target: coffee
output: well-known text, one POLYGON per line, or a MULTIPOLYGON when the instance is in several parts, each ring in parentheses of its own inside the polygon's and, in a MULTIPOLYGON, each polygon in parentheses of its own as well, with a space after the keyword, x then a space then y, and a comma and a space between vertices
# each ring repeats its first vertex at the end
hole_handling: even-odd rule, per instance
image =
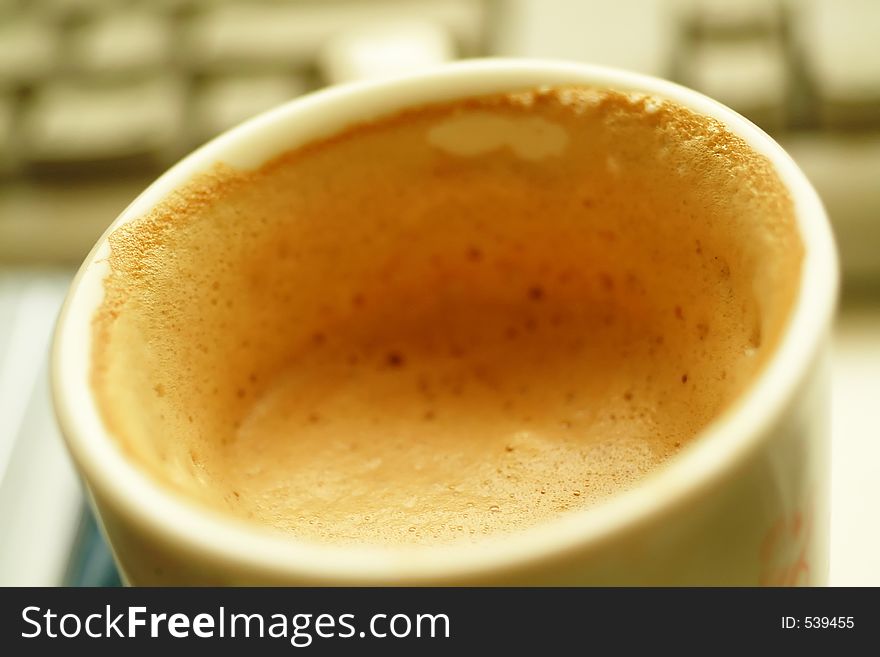
POLYGON ((148 215, 113 232, 104 300, 94 323, 93 386, 105 424, 126 452, 165 485, 220 511, 283 530, 298 538, 338 543, 431 544, 478 540, 535 525, 629 488, 680 451, 743 392, 777 344, 793 302, 802 256, 792 203, 769 162, 716 122, 668 101, 605 90, 568 87, 482 97, 422 107, 354 127, 292 151, 251 172, 222 167, 193 181, 148 215))

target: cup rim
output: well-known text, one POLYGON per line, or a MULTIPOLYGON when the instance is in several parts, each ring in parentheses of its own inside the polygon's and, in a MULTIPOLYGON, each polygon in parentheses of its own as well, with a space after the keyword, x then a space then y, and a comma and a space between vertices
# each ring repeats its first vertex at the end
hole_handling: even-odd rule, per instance
POLYGON ((56 414, 68 447, 89 487, 131 519, 169 543, 197 554, 245 567, 249 572, 274 579, 366 584, 423 582, 484 577, 576 551, 590 550, 634 527, 645 525, 700 497, 748 458, 791 402, 827 335, 836 305, 840 270, 832 233, 821 199, 789 155, 766 133, 736 112, 697 92, 660 78, 599 66, 555 60, 513 59, 480 59, 450 63, 425 72, 377 81, 359 82, 326 89, 293 100, 257 116, 220 135, 178 162, 143 191, 105 231, 77 272, 61 310, 51 348, 51 384, 56 414), (91 318, 102 297, 109 235, 119 226, 138 217, 192 177, 220 161, 248 169, 298 145, 344 129, 347 125, 427 103, 562 84, 580 84, 665 98, 718 120, 771 162, 793 199, 797 226, 805 251, 796 299, 778 344, 756 379, 727 410, 709 424, 688 447, 629 490, 615 494, 598 504, 516 532, 472 544, 404 548, 331 546, 298 540, 211 510, 172 491, 129 459, 104 426, 90 391, 91 318), (283 126, 285 140, 277 138, 283 126))

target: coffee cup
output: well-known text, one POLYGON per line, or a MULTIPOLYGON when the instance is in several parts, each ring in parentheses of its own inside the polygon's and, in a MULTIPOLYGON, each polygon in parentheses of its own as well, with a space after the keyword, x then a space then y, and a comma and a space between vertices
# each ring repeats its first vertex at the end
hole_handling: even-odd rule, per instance
POLYGON ((309 95, 256 117, 208 143, 166 172, 116 219, 81 266, 61 312, 52 352, 52 388, 61 428, 125 580, 133 585, 703 585, 813 585, 825 583, 828 569, 828 340, 839 281, 833 240, 821 202, 802 172, 774 141, 746 119, 704 96, 664 80, 577 63, 475 59, 412 76, 342 86, 309 95), (282 189, 272 174, 296 165, 271 210, 295 206, 299 216, 338 200, 323 228, 258 220, 268 189, 282 189), (438 215, 403 230, 408 214, 363 211, 377 192, 398 199, 404 208, 442 197, 446 227, 437 228, 438 215), (283 454, 264 439, 289 407, 283 454), (557 213, 593 223, 533 221, 536 212, 559 202, 557 213), (664 436, 661 449, 632 441, 629 427, 664 436), (207 234, 219 230, 237 236, 219 258, 207 234), (504 229, 493 216, 474 233, 475 218, 500 205, 506 208, 504 229), (709 189, 697 209, 675 205, 701 184, 709 189), (707 219, 737 216, 741 202, 755 226, 707 219), (259 314, 266 304, 291 304, 281 319, 259 314), (572 430, 598 437, 588 448, 567 436, 572 430), (424 139, 393 142, 402 125, 424 139), (198 276, 217 263, 232 264, 212 279, 198 276), (578 142, 576 125, 603 120, 578 142), (396 442, 378 446, 370 437, 394 434, 396 442), (367 238, 388 234, 374 254, 367 238), (404 375, 417 392, 400 392, 404 375), (267 260, 252 245, 275 249, 267 260), (199 341, 207 329, 220 341, 199 341), (628 177, 633 167, 652 174, 628 177))

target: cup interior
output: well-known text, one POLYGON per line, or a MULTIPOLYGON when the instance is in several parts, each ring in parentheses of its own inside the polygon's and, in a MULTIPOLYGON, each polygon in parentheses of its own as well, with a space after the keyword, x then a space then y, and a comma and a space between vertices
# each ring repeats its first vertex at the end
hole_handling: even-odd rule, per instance
MULTIPOLYGON (((59 418, 69 445, 90 486, 151 530, 194 548, 278 572, 310 571, 350 579, 422 577, 505 567, 605 539, 655 514, 671 512, 714 484, 755 446, 786 404, 830 320, 836 286, 836 263, 824 211, 804 176, 772 140, 742 117, 698 94, 663 81, 597 68, 556 63, 485 61, 450 66, 427 75, 329 90, 275 109, 223 135, 178 164, 141 195, 110 227, 78 274, 60 318, 53 356, 53 385, 59 418), (711 406, 721 414, 707 419, 696 440, 635 487, 587 510, 565 515, 486 544, 406 549, 406 553, 374 546, 330 548, 292 540, 198 503, 206 474, 196 442, 161 441, 170 421, 176 434, 220 435, 245 417, 261 383, 277 376, 274 366, 295 357, 291 349, 324 334, 308 313, 321 315, 321 299, 303 293, 303 286, 286 289, 284 281, 303 280, 296 271, 249 259, 248 253, 265 253, 291 225, 252 236, 260 248, 242 250, 224 277, 201 281, 153 267, 141 267, 141 275, 157 275, 151 287, 165 291, 161 302, 180 311, 176 319, 184 335, 171 354, 192 360, 191 381, 156 379, 170 365, 144 347, 161 342, 167 329, 148 312, 123 328, 131 346, 113 361, 116 382, 129 372, 115 407, 124 411, 122 421, 141 428, 124 439, 93 396, 96 323, 105 317, 112 244, 146 216, 158 217, 185 194, 206 197, 230 181, 230 170, 253 170, 288 150, 331 135, 349 125, 433 102, 544 86, 575 84, 615 90, 644 104, 634 93, 667 99, 716 120, 755 154, 753 177, 777 176, 784 194, 760 193, 731 205, 738 193, 721 166, 713 173, 713 159, 685 173, 668 162, 645 157, 635 133, 602 153, 602 171, 609 177, 618 165, 608 159, 617 156, 643 173, 622 186, 604 185, 605 199, 629 208, 662 208, 665 249, 656 249, 658 223, 634 221, 622 239, 553 242, 523 231, 510 236, 531 239, 554 257, 553 276, 588 260, 594 264, 595 306, 607 314, 614 297, 608 287, 638 280, 653 303, 620 314, 630 331, 651 331, 675 342, 686 309, 676 299, 695 301, 710 324, 724 314, 717 287, 701 287, 694 276, 698 256, 708 256, 749 304, 744 344, 760 374, 718 388, 711 406), (696 222, 686 202, 701 203, 695 175, 718 177, 715 193, 730 212, 714 225, 696 222), (205 347, 204 357, 187 355, 187 330, 201 322, 224 322, 231 328, 215 333, 223 342, 205 347), (211 404, 194 393, 198 380, 219 382, 220 391, 199 391, 227 399, 219 411, 194 420, 187 410, 211 404), (261 288, 288 299, 286 313, 262 314, 267 298, 253 294, 252 277, 270 276, 261 288), (787 217, 793 226, 790 235, 760 229, 767 218, 787 217), (656 193, 642 206, 626 196, 647 183, 656 193), (231 361, 243 379, 226 375, 231 361), (224 299, 235 299, 237 306, 224 309, 224 299)), ((475 317, 481 307, 527 308, 529 301, 506 299, 509 289, 524 297, 547 286, 532 282, 544 263, 536 261, 500 275, 513 276, 514 286, 497 285, 498 272, 474 277, 466 288, 451 288, 449 303, 474 306, 460 316, 475 317)), ((411 286, 388 291, 396 305, 411 309, 393 344, 380 344, 378 356, 424 348, 412 339, 424 324, 436 324, 447 304, 419 304, 411 286)), ((413 228, 423 239, 412 244, 401 280, 415 282, 417 289, 432 281, 422 265, 431 258, 416 245, 450 242, 434 220, 413 228)), ((383 315, 366 313, 360 322, 345 318, 347 346, 370 342, 383 315)), ((702 319, 691 326, 717 348, 730 333, 710 330, 702 319)), ((712 357, 689 361, 683 376, 699 377, 713 368, 712 357)), ((474 327, 487 325, 485 320, 450 327, 470 340, 486 340, 474 327)), ((469 252, 474 235, 451 241, 439 255, 469 252)), ((594 237, 612 232, 613 211, 593 222, 594 237)), ((334 232, 343 239, 346 253, 357 250, 358 232, 334 232)), ((366 261, 340 281, 361 280, 372 264, 366 261)), ((308 270, 321 277, 336 275, 321 267, 331 261, 324 257, 308 270)), ((346 299, 355 299, 360 290, 338 285, 346 299)), ((133 251, 130 256, 143 266, 150 258, 133 251)), ((687 360, 687 343, 673 357, 687 360)), ((562 293, 557 310, 572 306, 562 293)), ((583 190, 582 198, 596 198, 595 190, 583 190)))

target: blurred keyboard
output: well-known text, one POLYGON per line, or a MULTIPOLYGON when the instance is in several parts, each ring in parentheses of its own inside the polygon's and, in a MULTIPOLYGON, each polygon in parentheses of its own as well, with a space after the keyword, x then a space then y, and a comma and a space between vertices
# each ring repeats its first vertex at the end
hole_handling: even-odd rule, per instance
POLYGON ((163 169, 211 137, 251 116, 318 87, 356 77, 401 72, 450 59, 484 54, 487 3, 482 0, 234 0, 0 0, 0 262, 78 262, 117 213, 163 169))
POLYGON ((0 262, 79 262, 108 222, 157 174, 194 147, 251 115, 326 84, 405 71, 456 58, 486 55, 557 57, 621 67, 677 80, 722 101, 758 123, 787 147, 817 186, 832 214, 844 257, 844 269, 851 279, 880 279, 880 184, 880 38, 880 0, 379 0, 0 0, 0 262))
POLYGON ((26 175, 47 170, 63 171, 110 163, 115 172, 122 166, 164 165, 223 130, 259 112, 323 84, 327 80, 318 69, 319 55, 331 37, 392 19, 397 25, 407 18, 433 24, 455 45, 449 56, 475 54, 482 37, 481 3, 470 0, 308 2, 188 0, 0 0, 0 84, 4 133, 11 147, 5 150, 6 174, 26 175))

